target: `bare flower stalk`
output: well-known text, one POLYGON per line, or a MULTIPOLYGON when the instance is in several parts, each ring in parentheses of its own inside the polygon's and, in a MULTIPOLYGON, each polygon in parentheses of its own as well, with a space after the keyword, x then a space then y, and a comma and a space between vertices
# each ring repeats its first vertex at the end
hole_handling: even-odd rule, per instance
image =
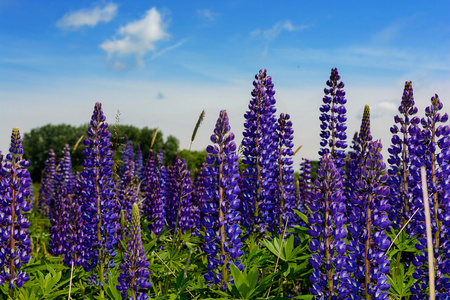
POLYGON ((434 300, 436 295, 435 288, 435 280, 434 257, 434 250, 432 238, 431 222, 430 211, 428 196, 428 191, 426 179, 426 169, 424 165, 421 168, 421 175, 422 187, 424 206, 425 217, 426 229, 428 256, 429 280, 429 290, 430 300, 434 300))
POLYGON ((150 143, 150 148, 152 148, 156 139, 157 134, 159 130, 159 128, 158 126, 152 138, 151 145, 150 143))

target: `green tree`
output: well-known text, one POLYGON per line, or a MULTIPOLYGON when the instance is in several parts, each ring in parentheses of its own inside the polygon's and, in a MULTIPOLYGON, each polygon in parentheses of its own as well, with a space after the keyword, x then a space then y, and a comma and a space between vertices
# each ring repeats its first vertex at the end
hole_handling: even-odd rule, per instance
POLYGON ((185 149, 178 152, 178 157, 180 158, 184 158, 188 164, 188 168, 191 172, 191 174, 195 174, 197 170, 199 170, 202 165, 202 164, 206 162, 207 153, 206 150, 198 151, 192 151, 189 155, 189 150, 185 149))
MULTIPOLYGON (((33 181, 40 182, 50 148, 55 151, 57 162, 62 156, 62 151, 66 143, 71 147, 72 162, 74 171, 81 171, 84 158, 83 151, 84 149, 83 140, 87 136, 88 124, 76 127, 71 125, 63 124, 55 125, 49 124, 38 128, 32 129, 29 133, 25 133, 23 139, 23 145, 25 152, 25 157, 30 163, 29 170, 33 181), (77 148, 73 150, 76 144, 77 148)), ((179 142, 177 138, 171 135, 164 141, 162 131, 155 129, 150 129, 147 127, 140 129, 132 125, 110 124, 109 129, 112 136, 112 140, 114 153, 114 159, 116 162, 121 159, 121 152, 125 135, 132 141, 136 150, 137 144, 140 144, 144 160, 148 157, 151 148, 157 154, 161 148, 164 152, 164 162, 166 165, 171 163, 175 154, 179 149, 179 142), (152 146, 152 142, 156 132, 156 135, 152 146)))
POLYGON ((58 161, 61 158, 63 149, 66 143, 72 148, 72 163, 74 166, 80 166, 84 158, 83 154, 84 146, 82 142, 81 142, 74 152, 73 148, 82 136, 86 136, 88 125, 74 126, 66 124, 61 124, 57 125, 47 124, 48 125, 33 129, 29 132, 24 134, 23 141, 23 145, 25 153, 24 156, 30 163, 29 169, 32 180, 36 182, 40 182, 46 161, 48 157, 50 148, 54 150, 58 161))

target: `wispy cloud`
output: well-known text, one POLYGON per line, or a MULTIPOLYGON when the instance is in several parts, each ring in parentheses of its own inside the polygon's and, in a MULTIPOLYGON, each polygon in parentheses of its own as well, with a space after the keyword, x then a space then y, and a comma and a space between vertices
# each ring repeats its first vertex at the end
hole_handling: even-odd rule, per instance
POLYGON ((152 58, 155 58, 162 55, 167 52, 172 50, 181 46, 185 43, 187 42, 187 40, 183 40, 171 46, 169 46, 153 54, 152 58))
POLYGON ((56 25, 66 30, 76 30, 84 26, 88 26, 93 27, 102 22, 106 23, 112 20, 116 16, 118 8, 118 5, 112 2, 105 4, 105 7, 96 6, 91 9, 83 9, 68 13, 64 15, 61 19, 57 21, 56 25))
POLYGON ((293 25, 290 20, 285 20, 287 21, 282 21, 275 23, 273 27, 268 29, 264 30, 258 28, 250 32, 250 37, 256 39, 261 39, 265 40, 266 44, 265 49, 263 53, 264 57, 267 53, 269 43, 276 39, 283 31, 291 32, 305 29, 309 27, 308 25, 296 26, 293 25))
POLYGON ((310 26, 305 25, 299 26, 294 26, 289 19, 285 21, 281 21, 276 23, 272 28, 264 30, 259 29, 256 29, 249 34, 253 38, 262 38, 269 42, 274 40, 282 33, 280 32, 286 31, 291 32, 305 29, 309 27, 310 26))
POLYGON ((197 10, 197 16, 202 19, 209 21, 214 21, 217 15, 217 14, 212 11, 209 9, 201 9, 197 10))
MULTIPOLYGON (((139 20, 130 23, 120 28, 118 33, 123 37, 119 38, 114 38, 106 41, 99 46, 108 53, 108 58, 109 60, 113 59, 118 60, 132 56, 135 58, 135 63, 139 66, 145 66, 143 58, 149 51, 156 51, 155 43, 159 41, 167 39, 170 35, 166 32, 167 22, 163 20, 163 18, 156 8, 152 8, 146 12, 145 17, 139 20)), ((120 61, 123 63, 129 64, 129 62, 120 61)))

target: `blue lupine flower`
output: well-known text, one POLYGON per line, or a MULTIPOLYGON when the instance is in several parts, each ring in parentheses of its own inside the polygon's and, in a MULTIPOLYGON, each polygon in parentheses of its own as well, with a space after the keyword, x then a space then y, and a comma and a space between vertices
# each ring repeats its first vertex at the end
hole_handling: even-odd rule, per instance
POLYGON ((118 241, 117 233, 120 228, 118 221, 119 217, 116 211, 116 206, 114 200, 114 195, 115 185, 112 176, 113 156, 110 140, 111 135, 108 130, 108 124, 105 122, 106 118, 103 113, 100 103, 96 103, 93 114, 91 119, 87 137, 83 143, 86 147, 84 151, 85 159, 82 165, 84 168, 81 174, 82 189, 81 193, 83 218, 85 222, 83 230, 83 240, 84 250, 82 253, 82 264, 86 271, 90 271, 97 267, 99 272, 99 283, 101 286, 106 279, 106 272, 107 268, 114 266, 113 258, 116 254, 114 247, 118 241))
POLYGON ((168 171, 168 175, 166 201, 166 219, 169 229, 173 230, 174 236, 178 232, 184 233, 185 232, 193 227, 192 204, 192 189, 190 176, 190 172, 184 159, 179 159, 175 154, 173 162, 168 171))
POLYGON ((51 225, 50 230, 50 238, 49 242, 50 248, 50 252, 54 255, 65 255, 69 250, 69 246, 68 242, 71 234, 71 224, 70 219, 73 218, 72 210, 74 207, 72 202, 75 183, 75 179, 73 174, 69 146, 66 144, 63 151, 64 155, 62 160, 56 169, 53 182, 53 199, 50 206, 50 212, 49 216, 51 225))
POLYGON ((211 140, 214 144, 207 147, 207 151, 208 155, 206 159, 208 166, 204 171, 204 175, 206 182, 206 187, 204 195, 204 200, 202 204, 201 209, 203 215, 202 224, 205 228, 205 244, 204 251, 207 255, 208 261, 208 270, 204 277, 206 281, 213 284, 220 284, 220 288, 224 286, 225 282, 229 282, 228 274, 230 262, 234 264, 242 270, 243 266, 239 258, 244 254, 241 248, 243 244, 240 238, 242 231, 238 223, 241 219, 239 211, 240 200, 238 198, 240 191, 238 184, 239 173, 238 166, 238 157, 236 154, 236 147, 226 111, 222 110, 219 115, 211 140))
POLYGON ((334 160, 335 164, 343 176, 343 168, 345 164, 344 160, 346 156, 345 151, 347 147, 346 140, 347 139, 346 132, 347 127, 345 123, 347 119, 345 105, 347 101, 345 97, 344 84, 340 79, 341 78, 336 68, 332 68, 330 78, 326 83, 328 87, 324 89, 325 95, 323 99, 323 104, 320 109, 321 132, 320 136, 321 138, 319 155, 322 156, 328 152, 334 160))
POLYGON ((132 214, 129 232, 130 234, 127 248, 124 254, 124 263, 119 264, 120 274, 118 280, 117 290, 120 292, 123 299, 129 299, 131 293, 131 299, 150 299, 146 292, 143 293, 140 291, 149 289, 151 285, 149 278, 150 273, 148 269, 149 263, 146 258, 145 250, 142 244, 140 222, 140 217, 138 205, 135 202, 132 207, 132 214))
POLYGON ((311 179, 311 161, 308 159, 302 158, 302 162, 300 164, 300 171, 298 183, 298 198, 296 203, 296 207, 303 213, 307 212, 307 207, 309 207, 311 203, 311 194, 313 186, 311 179))
POLYGON ((148 227, 149 231, 154 233, 157 237, 161 233, 164 228, 165 212, 165 199, 163 191, 163 185, 162 183, 164 179, 161 175, 160 168, 157 167, 156 163, 156 159, 151 149, 143 170, 143 177, 141 187, 141 194, 144 199, 143 211, 147 218, 151 222, 148 227))
POLYGON ((414 101, 412 82, 406 82, 405 85, 401 103, 398 109, 400 116, 394 116, 395 123, 390 129, 393 136, 391 140, 392 144, 388 150, 390 155, 388 161, 390 165, 388 172, 390 176, 388 182, 391 189, 390 206, 389 217, 393 223, 394 228, 398 228, 405 224, 411 215, 409 199, 410 199, 411 185, 415 185, 416 181, 408 175, 412 160, 410 147, 414 144, 413 140, 414 136, 411 132, 420 122, 419 118, 414 116, 418 111, 414 101))
POLYGON ((277 165, 278 159, 275 108, 276 101, 274 97, 275 93, 271 77, 267 75, 266 70, 261 70, 255 75, 254 88, 252 92, 252 98, 249 105, 249 109, 244 116, 246 120, 244 126, 243 139, 242 143, 244 157, 242 161, 246 166, 243 176, 244 180, 241 187, 242 193, 242 199, 241 212, 243 219, 243 225, 248 231, 252 231, 256 229, 263 231, 268 228, 271 232, 275 230, 278 219, 276 213, 275 204, 277 201, 277 165))
POLYGON ((289 228, 293 224, 297 224, 296 215, 293 210, 295 208, 295 194, 293 161, 292 158, 294 154, 293 147, 293 129, 289 114, 283 114, 283 112, 277 122, 278 146, 278 173, 277 195, 275 204, 275 209, 280 217, 278 223, 278 232, 281 233, 285 224, 289 228))
POLYGON ((24 214, 30 210, 27 200, 30 194, 29 188, 31 184, 31 179, 27 168, 29 164, 27 160, 23 159, 24 149, 23 151, 21 136, 18 128, 13 128, 11 138, 11 145, 9 151, 0 167, 0 275, 0 285, 7 281, 10 289, 9 294, 12 298, 14 294, 14 287, 21 288, 26 281, 30 278, 25 272, 20 270, 22 265, 28 263, 30 258, 31 248, 28 228, 30 224, 27 220, 24 214))
POLYGON ((142 172, 143 174, 143 156, 140 144, 137 144, 137 148, 135 158, 135 162, 134 160, 135 166, 135 170, 134 172, 139 182, 142 181, 143 177, 142 172))
POLYGON ((312 212, 308 219, 310 226, 308 233, 312 238, 309 248, 312 253, 309 262, 313 268, 310 279, 312 283, 311 294, 329 299, 336 297, 342 299, 351 294, 348 288, 348 281, 349 277, 345 276, 348 263, 347 257, 344 255, 347 249, 344 239, 347 237, 347 231, 344 226, 347 220, 345 214, 345 206, 343 194, 343 179, 339 171, 335 166, 334 161, 329 153, 325 153, 321 159, 319 164, 318 177, 315 182, 315 190, 313 194, 313 200, 310 208, 312 212))
POLYGON ((448 114, 441 115, 440 111, 444 106, 436 94, 431 100, 431 105, 425 109, 425 117, 421 119, 421 129, 417 126, 409 132, 414 132, 414 143, 410 149, 413 155, 410 169, 411 177, 415 179, 417 184, 411 187, 413 198, 411 202, 418 211, 412 222, 411 234, 417 235, 418 242, 415 247, 420 251, 419 255, 414 256, 412 263, 416 268, 413 277, 419 281, 410 289, 416 299, 423 298, 426 294, 422 287, 428 285, 427 245, 425 232, 423 202, 420 168, 424 164, 427 172, 427 181, 431 219, 431 225, 436 268, 437 272, 435 282, 437 299, 446 299, 450 290, 445 284, 449 280, 444 278, 450 273, 448 266, 449 263, 445 253, 449 246, 446 240, 447 227, 443 221, 450 218, 448 207, 448 200, 444 197, 449 193, 445 191, 448 171, 448 151, 449 145, 448 138, 450 127, 437 124, 447 122, 448 114))
POLYGON ((42 179, 39 191, 38 202, 39 211, 45 216, 49 216, 49 208, 54 200, 54 181, 56 161, 55 158, 55 153, 53 149, 49 149, 49 156, 46 161, 42 179))

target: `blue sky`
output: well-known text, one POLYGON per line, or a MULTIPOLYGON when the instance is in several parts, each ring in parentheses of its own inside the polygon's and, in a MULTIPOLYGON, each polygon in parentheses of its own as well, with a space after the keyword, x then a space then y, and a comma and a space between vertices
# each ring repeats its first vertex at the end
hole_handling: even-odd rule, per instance
POLYGON ((12 127, 19 127, 22 133, 49 123, 79 125, 89 121, 95 102, 102 102, 108 123, 114 123, 116 114, 120 110, 120 123, 153 128, 160 127, 165 136, 170 134, 179 138, 181 148, 188 148, 192 131, 200 111, 206 109, 206 117, 192 149, 206 148, 220 109, 227 109, 238 145, 242 138, 244 114, 251 96, 253 78, 259 69, 266 68, 275 85, 278 113, 289 113, 295 128, 295 146, 304 145, 296 157, 296 163, 303 157, 317 159, 319 146, 319 109, 326 81, 332 68, 337 67, 345 84, 348 102, 348 137, 358 130, 364 105, 369 103, 372 114, 372 132, 375 139, 381 139, 387 150, 391 136, 389 130, 400 101, 405 80, 412 81, 420 117, 435 92, 439 95, 447 112, 450 104, 450 1, 444 1, 347 1, 269 1, 37 1, 3 0, 0 5, 0 149, 5 153, 8 149, 12 127))

